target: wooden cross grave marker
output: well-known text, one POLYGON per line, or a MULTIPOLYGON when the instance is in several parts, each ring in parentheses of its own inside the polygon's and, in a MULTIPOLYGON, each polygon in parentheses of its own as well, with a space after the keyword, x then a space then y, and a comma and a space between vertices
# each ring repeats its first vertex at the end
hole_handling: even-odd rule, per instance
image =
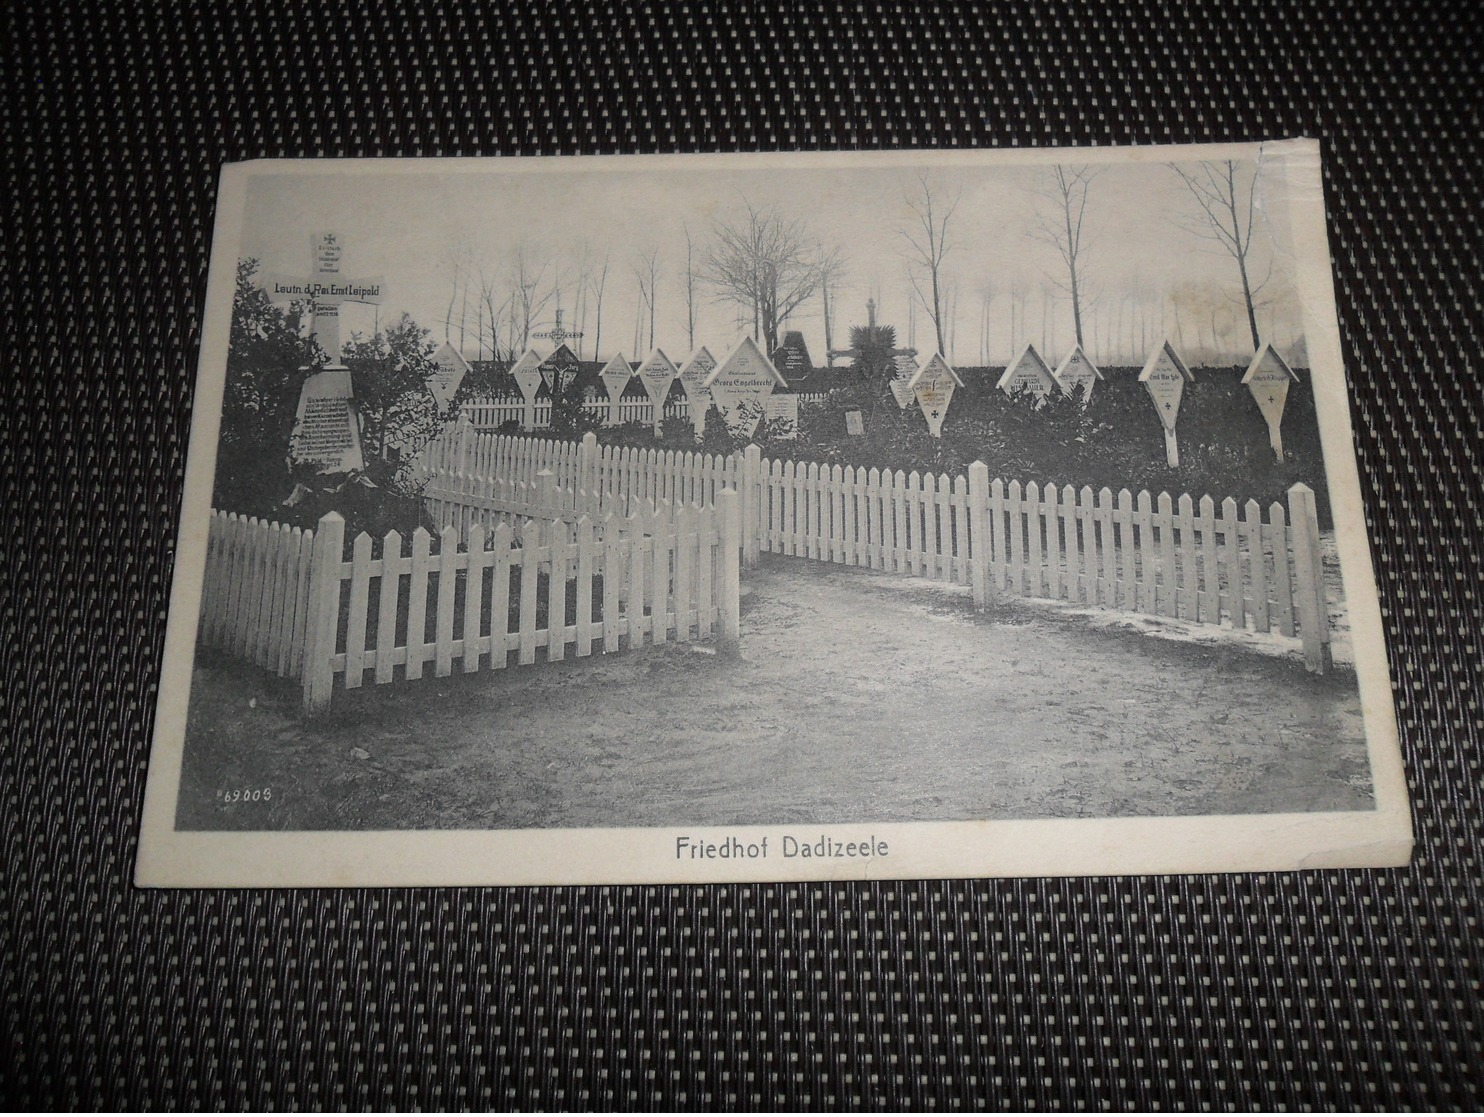
POLYGON ((550 340, 554 346, 560 348, 567 339, 581 339, 585 334, 581 331, 569 331, 564 328, 563 323, 564 311, 559 307, 555 312, 555 323, 548 331, 534 333, 532 336, 537 339, 550 340))
POLYGON ((379 305, 383 302, 382 277, 343 278, 340 273, 343 244, 339 234, 330 230, 314 234, 311 255, 311 270, 307 278, 271 272, 265 278, 266 292, 273 301, 310 300, 314 335, 328 358, 325 369, 340 369, 341 344, 338 307, 345 302, 379 305))

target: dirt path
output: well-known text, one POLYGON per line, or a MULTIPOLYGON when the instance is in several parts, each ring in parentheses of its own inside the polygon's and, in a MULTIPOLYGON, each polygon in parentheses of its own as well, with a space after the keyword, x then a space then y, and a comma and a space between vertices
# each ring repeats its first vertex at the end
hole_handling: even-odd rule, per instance
POLYGON ((762 824, 1234 813, 1367 808, 1370 798, 1360 706, 1351 672, 1311 677, 1299 663, 1226 646, 1180 644, 1107 628, 1033 605, 1006 604, 976 615, 964 591, 833 566, 767 557, 743 583, 744 660, 728 663, 706 649, 680 645, 521 669, 338 692, 332 717, 312 725, 299 721, 297 688, 223 660, 202 661, 195 674, 179 822, 186 828, 487 828, 762 824), (227 792, 265 790, 271 798, 227 803, 227 792))

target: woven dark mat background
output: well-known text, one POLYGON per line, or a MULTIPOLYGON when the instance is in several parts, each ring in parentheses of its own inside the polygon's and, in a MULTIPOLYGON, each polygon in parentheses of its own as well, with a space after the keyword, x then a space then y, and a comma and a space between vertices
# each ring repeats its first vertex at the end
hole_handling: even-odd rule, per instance
POLYGON ((1480 20, 1471 5, 1348 2, 1208 4, 736 3, 708 14, 653 2, 490 10, 472 3, 140 5, 112 12, 78 0, 8 6, 3 18, 6 397, 0 428, 8 533, 0 643, 6 650, 0 778, 0 1093, 13 1104, 96 1107, 881 1107, 1067 1106, 1476 1107, 1483 1103, 1480 914, 1481 421, 1480 20), (217 175, 222 162, 258 156, 444 155, 1040 145, 1323 137, 1340 315, 1420 847, 1407 870, 1197 878, 681 888, 143 893, 130 885, 159 673, 217 175))

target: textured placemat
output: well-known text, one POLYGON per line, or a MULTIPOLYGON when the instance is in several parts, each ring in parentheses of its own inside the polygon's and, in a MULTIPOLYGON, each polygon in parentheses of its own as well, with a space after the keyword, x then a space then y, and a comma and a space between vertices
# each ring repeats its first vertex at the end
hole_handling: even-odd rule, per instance
POLYGON ((99 7, 63 1, 6 8, 4 49, 6 406, 0 413, 0 460, 11 529, 0 638, 11 659, 0 709, 0 966, 0 1091, 15 1104, 74 1106, 774 1107, 1171 1106, 1480 1106, 1480 584, 1481 570, 1479 227, 1481 22, 1469 6, 1357 3, 1205 5, 739 4, 712 15, 638 3, 495 12, 468 3, 99 7), (129 885, 158 680, 217 168, 252 156, 485 154, 1030 145, 1255 139, 1296 135, 1324 138, 1340 311, 1419 842, 1415 864, 1400 871, 1144 880, 304 893, 138 892, 129 885))

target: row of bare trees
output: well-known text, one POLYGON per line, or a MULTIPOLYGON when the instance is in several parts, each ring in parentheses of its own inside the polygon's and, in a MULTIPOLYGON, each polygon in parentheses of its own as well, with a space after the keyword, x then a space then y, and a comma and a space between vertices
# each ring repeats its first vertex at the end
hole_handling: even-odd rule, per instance
MULTIPOLYGON (((1218 245, 1235 263, 1241 291, 1240 307, 1244 312, 1254 351, 1261 343, 1257 314, 1261 294, 1271 274, 1255 282, 1252 265, 1258 194, 1256 170, 1247 171, 1236 161, 1205 162, 1170 166, 1196 205, 1193 214, 1172 214, 1172 220, 1193 235, 1218 245)), ((1093 244, 1088 221, 1089 203, 1098 171, 1086 165, 1056 165, 1048 169, 1037 191, 1038 200, 1028 237, 1053 249, 1060 261, 1059 271, 1048 274, 1042 301, 1055 289, 1070 305, 1076 344, 1087 347, 1086 311, 1096 296, 1089 291, 1086 257, 1093 244)), ((919 177, 919 194, 907 200, 916 222, 898 231, 908 246, 908 275, 915 297, 933 322, 939 352, 948 352, 947 333, 957 318, 956 307, 945 305, 944 290, 954 288, 945 278, 944 261, 955 246, 952 224, 961 196, 945 192, 925 175, 919 177)), ((987 352, 989 309, 998 291, 988 279, 980 288, 981 353, 987 352)), ((1177 329, 1183 333, 1180 303, 1190 303, 1189 290, 1171 293, 1177 329)), ((1217 313, 1209 298, 1202 298, 1211 314, 1214 345, 1217 313)), ((1012 287, 1012 296, 1023 305, 1024 286, 1012 287)), ((1139 292, 1126 294, 1123 304, 1139 303, 1139 292)), ((1043 305, 1041 320, 1044 334, 1050 315, 1043 305)), ((1012 306, 1012 335, 1023 337, 1017 330, 1012 306)))
MULTIPOLYGON (((739 216, 717 222, 700 242, 686 227, 684 268, 678 277, 666 277, 657 245, 635 250, 627 263, 637 292, 633 350, 653 348, 664 280, 668 279, 682 300, 690 350, 694 349, 698 305, 703 297, 733 307, 736 325, 770 351, 778 346, 783 325, 818 296, 828 348, 832 346, 834 293, 846 268, 842 250, 824 245, 803 219, 744 202, 739 216)), ((462 350, 509 360, 529 346, 536 326, 555 310, 566 310, 574 349, 582 356, 591 322, 591 351, 596 357, 602 344, 603 308, 612 270, 611 254, 581 251, 576 267, 564 277, 551 257, 523 243, 513 248, 501 269, 488 269, 465 245, 455 253, 444 335, 462 350)), ((1126 293, 1112 314, 1088 315, 1101 300, 1089 259, 1096 253, 1092 219, 1098 171, 1086 165, 1054 165, 1043 173, 1028 237, 1052 249, 1059 263, 1042 284, 1041 329, 1046 334, 1052 298, 1070 306, 1075 341, 1086 349, 1091 319, 1121 335, 1127 311, 1129 335, 1147 336, 1152 315, 1140 292, 1126 293)), ((924 172, 904 201, 912 219, 897 230, 912 296, 908 330, 915 341, 917 309, 926 314, 938 352, 953 352, 963 287, 947 261, 960 247, 958 215, 962 197, 924 172)), ((1254 349, 1260 344, 1257 310, 1266 279, 1254 280, 1252 264, 1258 193, 1256 170, 1234 161, 1170 166, 1195 204, 1191 213, 1171 215, 1182 228, 1214 244, 1232 258, 1240 285, 1240 300, 1254 349)), ((991 307, 1002 291, 986 279, 976 288, 980 352, 988 355, 991 307)), ((1027 337, 1028 290, 1023 280, 1009 285, 1012 336, 1027 337)), ((1169 309, 1181 334, 1192 311, 1190 292, 1175 291, 1157 313, 1162 327, 1169 309)), ((1219 315, 1212 310, 1209 290, 1200 296, 1215 341, 1219 315)))

